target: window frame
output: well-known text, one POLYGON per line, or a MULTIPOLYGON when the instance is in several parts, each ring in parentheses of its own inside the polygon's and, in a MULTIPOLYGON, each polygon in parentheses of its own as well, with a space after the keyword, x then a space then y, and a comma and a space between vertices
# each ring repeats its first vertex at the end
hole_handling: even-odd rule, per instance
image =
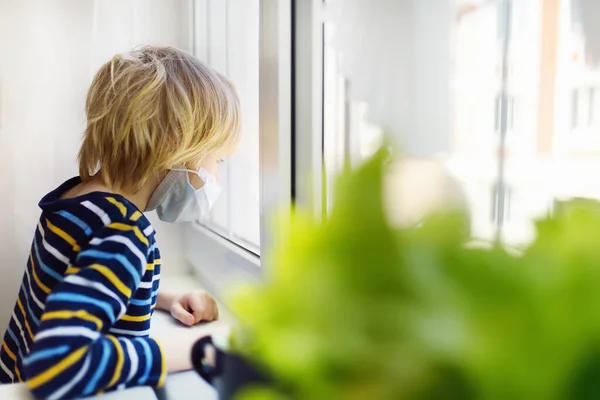
MULTIPOLYGON (((261 254, 268 254, 273 242, 272 231, 274 216, 278 210, 290 208, 294 191, 293 158, 289 156, 294 153, 293 115, 292 56, 292 10, 293 0, 260 0, 259 25, 259 135, 260 201, 260 226, 261 254)), ((261 279, 265 264, 258 255, 223 237, 210 228, 197 221, 183 226, 183 249, 192 273, 199 276, 205 286, 219 296, 224 288, 238 281, 257 281, 261 279)), ((192 0, 192 27, 191 31, 194 55, 205 61, 209 54, 208 41, 209 29, 208 12, 212 2, 225 0, 192 0)))
POLYGON ((505 129, 506 134, 512 133, 515 129, 514 117, 515 107, 515 96, 508 94, 504 96, 500 91, 496 96, 494 102, 495 111, 494 118, 494 132, 499 135, 505 129), (506 116, 503 115, 503 109, 506 109, 506 116), (505 127, 503 127, 502 123, 506 123, 505 127))
POLYGON ((511 221, 511 207, 513 191, 510 186, 496 182, 492 187, 492 191, 491 212, 490 219, 493 224, 498 224, 500 221, 505 224, 511 221), (504 197, 501 199, 501 195, 504 197))

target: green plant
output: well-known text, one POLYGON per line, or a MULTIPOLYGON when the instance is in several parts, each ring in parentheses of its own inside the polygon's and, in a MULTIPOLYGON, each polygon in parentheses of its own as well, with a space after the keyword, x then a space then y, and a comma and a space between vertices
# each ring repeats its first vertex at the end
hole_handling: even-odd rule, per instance
POLYGON ((420 227, 390 228, 384 212, 382 189, 386 155, 382 152, 359 170, 340 179, 332 214, 323 224, 298 209, 280 233, 278 247, 268 262, 273 267, 263 287, 247 287, 238 294, 234 306, 241 320, 234 337, 233 347, 270 373, 280 391, 270 387, 246 393, 244 399, 485 399, 532 399, 597 398, 600 394, 600 383, 594 378, 600 366, 600 214, 595 207, 571 207, 569 212, 537 222, 538 238, 516 258, 499 247, 484 249, 469 248, 468 217, 458 211, 429 216, 420 227))

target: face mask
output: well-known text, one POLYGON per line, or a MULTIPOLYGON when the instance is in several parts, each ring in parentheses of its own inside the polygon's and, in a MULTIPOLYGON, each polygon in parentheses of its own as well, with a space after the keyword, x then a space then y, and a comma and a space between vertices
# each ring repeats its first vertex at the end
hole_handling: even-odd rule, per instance
POLYGON ((155 190, 150 199, 145 211, 149 211, 156 210, 159 218, 163 221, 172 223, 189 222, 206 218, 222 189, 218 184, 215 177, 206 170, 201 169, 197 172, 184 169, 171 169, 167 175, 155 190), (204 186, 197 190, 192 186, 189 180, 189 171, 196 174, 204 181, 204 186))

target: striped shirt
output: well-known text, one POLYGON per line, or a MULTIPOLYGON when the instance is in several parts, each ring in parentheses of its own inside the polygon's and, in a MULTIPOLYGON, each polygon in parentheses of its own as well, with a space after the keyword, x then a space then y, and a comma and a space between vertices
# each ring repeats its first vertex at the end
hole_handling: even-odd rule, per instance
POLYGON ((151 224, 135 206, 123 197, 114 194, 95 192, 68 199, 60 199, 61 195, 82 181, 74 177, 43 198, 40 203, 42 211, 13 313, 0 348, 0 382, 7 383, 25 381, 35 397, 47 399, 73 398, 138 385, 160 386, 165 379, 166 369, 159 344, 148 336, 151 316, 155 306, 160 276, 160 258, 151 224))

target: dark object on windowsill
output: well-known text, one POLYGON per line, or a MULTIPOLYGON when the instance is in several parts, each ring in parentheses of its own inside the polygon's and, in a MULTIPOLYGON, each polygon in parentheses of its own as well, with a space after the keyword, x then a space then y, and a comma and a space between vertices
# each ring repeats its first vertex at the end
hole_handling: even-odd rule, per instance
POLYGON ((223 351, 214 345, 211 336, 203 338, 196 342, 192 349, 192 361, 195 371, 207 382, 213 386, 217 390, 220 400, 231 400, 244 389, 254 386, 265 386, 270 385, 270 381, 266 376, 247 360, 241 356, 223 351), (214 366, 207 362, 207 348, 211 348, 215 351, 214 366))

